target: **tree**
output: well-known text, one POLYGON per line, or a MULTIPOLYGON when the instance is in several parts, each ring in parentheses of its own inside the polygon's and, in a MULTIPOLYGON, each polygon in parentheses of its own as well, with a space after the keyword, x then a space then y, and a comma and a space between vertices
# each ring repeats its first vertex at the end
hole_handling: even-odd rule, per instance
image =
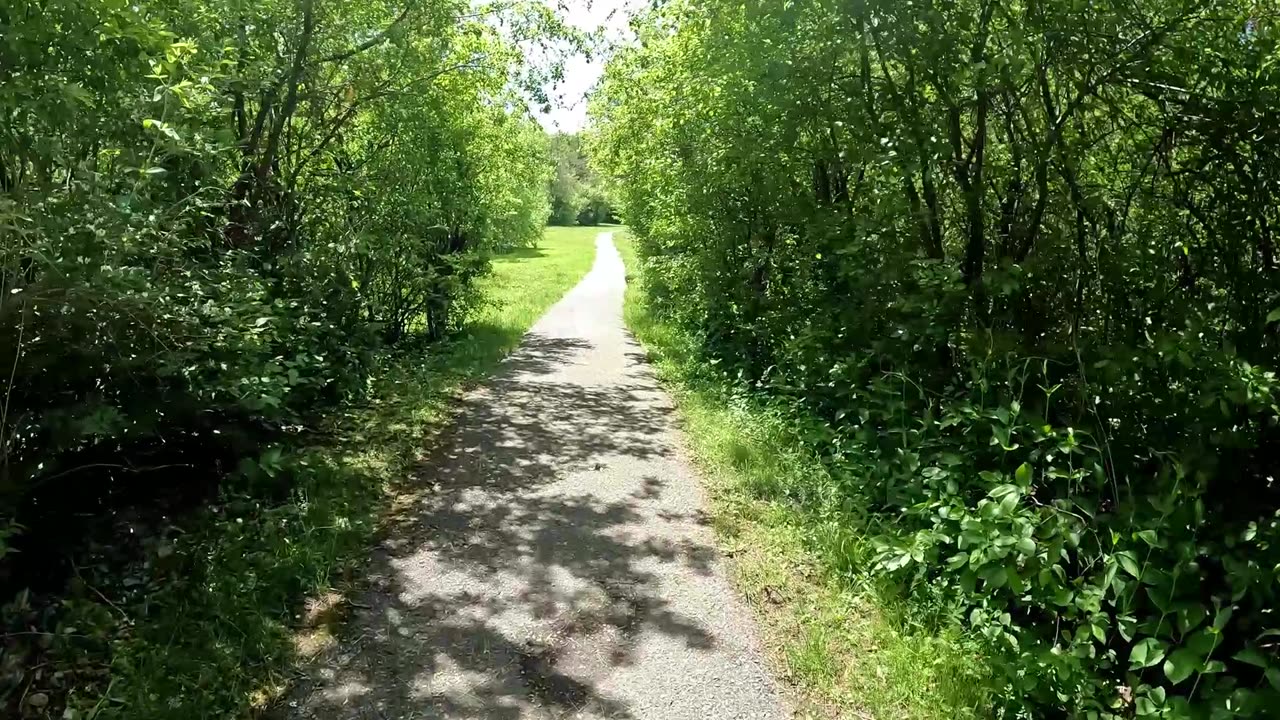
MULTIPOLYGON (((201 496, 186 486, 215 487, 239 461, 363 393, 380 354, 407 339, 437 340, 465 323, 494 251, 536 241, 549 212, 545 189, 551 172, 546 140, 527 109, 519 83, 530 74, 520 44, 555 38, 563 30, 551 9, 538 2, 336 2, 332 0, 164 0, 134 3, 89 0, 15 1, 0 7, 0 393, 0 574, 11 594, 38 576, 53 584, 67 565, 50 538, 67 538, 102 547, 130 545, 114 515, 141 498, 201 496)), ((25 618, 5 616, 4 624, 30 636, 25 618)), ((10 686, 12 673, 0 680, 0 696, 18 698, 10 686)), ((62 612, 56 598, 42 612, 50 619, 62 612)))
POLYGON ((1280 531, 1267 460, 1277 453, 1280 279, 1274 253, 1280 34, 1275 13, 1249 1, 850 3, 672 2, 645 17, 636 43, 613 58, 593 107, 592 157, 613 178, 643 261, 654 307, 691 336, 718 368, 802 414, 842 493, 825 512, 860 524, 853 534, 877 534, 866 573, 898 581, 905 594, 950 601, 944 611, 966 619, 1008 684, 999 692, 1009 713, 1067 713, 1073 717, 1261 717, 1280 700, 1280 664, 1271 645, 1280 531))
POLYGON ((577 134, 555 133, 550 136, 550 150, 556 170, 549 186, 552 204, 551 223, 559 225, 595 225, 616 220, 611 199, 603 181, 590 166, 584 153, 582 136, 577 134))

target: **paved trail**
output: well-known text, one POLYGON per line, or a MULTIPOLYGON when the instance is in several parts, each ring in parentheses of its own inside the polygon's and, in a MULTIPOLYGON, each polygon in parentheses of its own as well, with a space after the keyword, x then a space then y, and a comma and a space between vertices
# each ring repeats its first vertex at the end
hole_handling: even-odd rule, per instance
POLYGON ((726 719, 781 720, 791 716, 761 657, 750 611, 731 591, 700 510, 705 499, 680 444, 670 404, 621 322, 624 267, 608 233, 598 237, 596 263, 586 278, 535 325, 495 378, 466 398, 459 422, 418 476, 429 488, 403 516, 370 564, 371 588, 339 649, 315 668, 292 704, 294 718, 408 718, 714 720, 726 719))

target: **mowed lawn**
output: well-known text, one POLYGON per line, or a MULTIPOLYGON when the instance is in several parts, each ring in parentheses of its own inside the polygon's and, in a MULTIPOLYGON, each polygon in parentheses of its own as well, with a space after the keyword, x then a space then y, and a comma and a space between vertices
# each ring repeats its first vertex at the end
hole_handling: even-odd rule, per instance
POLYGON ((548 227, 540 244, 536 248, 520 249, 495 257, 493 265, 493 274, 482 281, 481 288, 487 303, 465 332, 459 350, 468 349, 487 356, 496 352, 499 358, 513 349, 530 326, 581 279, 591 267, 595 257, 594 242, 599 233, 611 231, 612 227, 548 227))

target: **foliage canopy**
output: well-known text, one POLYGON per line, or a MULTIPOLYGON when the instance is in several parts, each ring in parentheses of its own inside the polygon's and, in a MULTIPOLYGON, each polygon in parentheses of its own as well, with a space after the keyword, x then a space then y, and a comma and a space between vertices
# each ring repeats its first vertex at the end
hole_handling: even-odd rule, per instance
POLYGON ((550 184, 551 208, 550 223, 557 225, 594 225, 615 220, 612 200, 603 179, 589 165, 583 146, 583 136, 579 134, 555 133, 550 136, 550 152, 555 168, 550 184))
MULTIPOLYGON (((199 502, 226 475, 265 493, 280 492, 280 450, 261 451, 310 428, 325 409, 363 394, 382 347, 411 340, 436 340, 460 327, 479 300, 475 287, 496 251, 534 244, 549 216, 547 138, 526 109, 527 88, 540 82, 524 61, 523 45, 570 34, 541 2, 266 0, 15 0, 0 7, 0 450, 0 589, 6 602, 23 588, 56 593, 67 569, 60 549, 89 537, 121 552, 136 543, 138 525, 167 520, 167 508, 199 502), (134 504, 160 506, 159 518, 117 511, 134 504)), ((37 641, 27 629, 47 625, 33 596, 23 593, 8 608, 0 702, 18 702, 13 672, 37 641)))
POLYGON ((594 104, 594 158, 617 181, 624 214, 635 232, 653 306, 695 338, 713 368, 791 409, 840 482, 830 511, 842 522, 877 536, 871 550, 847 558, 852 573, 892 580, 924 606, 962 621, 987 644, 1004 673, 1005 716, 1218 718, 1267 716, 1280 706, 1280 630, 1273 613, 1280 587, 1280 503, 1272 465, 1280 450, 1276 378, 1280 289, 1275 246, 1280 170, 1280 20, 1273 7, 1247 0, 864 2, 674 1, 641 20, 638 41, 612 60, 594 104))

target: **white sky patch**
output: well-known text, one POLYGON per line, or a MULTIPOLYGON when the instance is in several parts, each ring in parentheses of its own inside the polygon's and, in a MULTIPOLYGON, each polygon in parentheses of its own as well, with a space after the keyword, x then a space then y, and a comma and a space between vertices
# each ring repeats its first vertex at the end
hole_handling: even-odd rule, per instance
MULTIPOLYGON (((589 59, 578 53, 567 60, 562 81, 545 89, 551 102, 551 111, 546 113, 536 110, 535 115, 548 131, 579 132, 586 124, 587 96, 601 78, 605 59, 603 53, 597 52, 589 59)), ((605 40, 615 41, 629 34, 629 20, 631 13, 645 5, 647 0, 559 0, 553 3, 570 24, 584 31, 602 31, 605 40)))

